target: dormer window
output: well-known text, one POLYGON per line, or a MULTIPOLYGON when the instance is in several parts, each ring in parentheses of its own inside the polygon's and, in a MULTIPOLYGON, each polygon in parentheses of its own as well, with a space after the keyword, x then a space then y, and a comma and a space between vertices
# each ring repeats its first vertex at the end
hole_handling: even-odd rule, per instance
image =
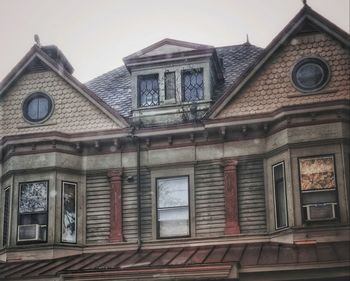
POLYGON ((187 102, 191 102, 201 100, 205 99, 204 98, 204 92, 203 73, 203 69, 192 69, 190 70, 186 70, 182 72, 182 81, 183 97, 183 101, 187 102))
POLYGON ((159 89, 158 74, 154 74, 150 75, 138 76, 138 84, 139 102, 139 106, 142 107, 156 106, 159 105, 159 89))

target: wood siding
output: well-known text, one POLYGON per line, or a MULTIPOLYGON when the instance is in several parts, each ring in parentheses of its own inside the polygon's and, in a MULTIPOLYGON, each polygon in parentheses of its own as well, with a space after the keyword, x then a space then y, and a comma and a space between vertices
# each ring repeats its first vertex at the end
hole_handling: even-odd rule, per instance
POLYGON ((238 192, 239 208, 239 216, 241 232, 244 233, 249 233, 266 232, 265 198, 264 183, 264 174, 263 159, 257 160, 239 161, 237 169, 238 192))
POLYGON ((196 232, 197 236, 219 236, 224 235, 225 219, 224 183, 223 170, 221 163, 218 161, 213 161, 211 162, 201 163, 195 166, 195 202, 196 212, 195 210, 196 218, 196 232))
MULTIPOLYGON (((137 239, 138 218, 137 217, 137 176, 136 169, 127 169, 129 170, 124 170, 123 177, 122 193, 123 211, 123 232, 124 240, 128 242, 136 241, 137 239)), ((152 240, 152 209, 151 186, 150 172, 147 169, 141 169, 141 216, 142 240, 152 240)))
POLYGON ((86 208, 87 212, 86 217, 86 239, 87 243, 103 243, 108 242, 110 233, 110 188, 107 173, 103 174, 97 175, 87 175, 86 182, 86 199, 87 197, 86 208))

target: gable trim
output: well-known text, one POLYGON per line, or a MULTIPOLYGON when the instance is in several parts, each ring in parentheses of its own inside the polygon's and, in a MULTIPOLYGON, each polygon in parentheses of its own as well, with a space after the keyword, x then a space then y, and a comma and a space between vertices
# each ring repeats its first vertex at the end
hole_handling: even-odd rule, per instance
POLYGON ((195 50, 212 49, 214 49, 214 46, 207 45, 194 43, 167 38, 153 44, 134 53, 125 57, 123 60, 126 61, 133 58, 138 58, 138 57, 143 55, 160 47, 167 44, 182 47, 191 48, 195 50))
POLYGON ((0 98, 4 93, 12 84, 23 72, 26 68, 35 58, 39 59, 60 77, 77 91, 81 94, 112 120, 122 128, 128 127, 128 124, 125 119, 109 106, 100 98, 65 70, 58 65, 46 54, 37 46, 35 44, 28 53, 24 57, 3 80, 0 85, 0 98))
POLYGON ((270 43, 256 60, 237 80, 237 82, 232 85, 215 103, 206 113, 205 117, 212 119, 218 116, 218 115, 225 107, 252 78, 271 57, 288 39, 288 38, 294 34, 305 20, 309 20, 318 26, 325 32, 341 42, 345 47, 350 48, 350 36, 344 31, 313 10, 306 4, 300 11, 287 25, 270 43))

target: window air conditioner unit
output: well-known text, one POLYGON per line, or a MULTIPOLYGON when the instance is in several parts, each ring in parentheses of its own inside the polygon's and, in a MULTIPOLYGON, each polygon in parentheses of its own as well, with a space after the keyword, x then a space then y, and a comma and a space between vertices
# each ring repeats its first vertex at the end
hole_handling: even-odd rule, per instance
POLYGON ((323 203, 319 204, 315 204, 305 205, 302 207, 306 208, 307 221, 317 221, 332 220, 336 218, 335 213, 335 207, 336 203, 323 203))
POLYGON ((19 225, 18 228, 18 240, 19 242, 32 241, 43 241, 44 239, 43 234, 44 236, 44 233, 41 228, 42 228, 41 225, 37 224, 32 224, 30 225, 19 225))

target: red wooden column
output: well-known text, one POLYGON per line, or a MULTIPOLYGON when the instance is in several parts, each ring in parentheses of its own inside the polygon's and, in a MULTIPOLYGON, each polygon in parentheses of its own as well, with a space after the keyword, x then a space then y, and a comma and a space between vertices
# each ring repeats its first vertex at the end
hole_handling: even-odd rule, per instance
POLYGON ((122 189, 121 191, 122 172, 119 170, 109 170, 108 175, 110 183, 111 191, 111 205, 110 228, 110 241, 115 242, 120 242, 123 240, 122 231, 122 189))
POLYGON ((238 213, 238 206, 237 183, 237 175, 236 168, 239 161, 233 160, 229 160, 224 163, 224 179, 225 201, 226 218, 225 227, 225 235, 239 234, 240 232, 238 213))

